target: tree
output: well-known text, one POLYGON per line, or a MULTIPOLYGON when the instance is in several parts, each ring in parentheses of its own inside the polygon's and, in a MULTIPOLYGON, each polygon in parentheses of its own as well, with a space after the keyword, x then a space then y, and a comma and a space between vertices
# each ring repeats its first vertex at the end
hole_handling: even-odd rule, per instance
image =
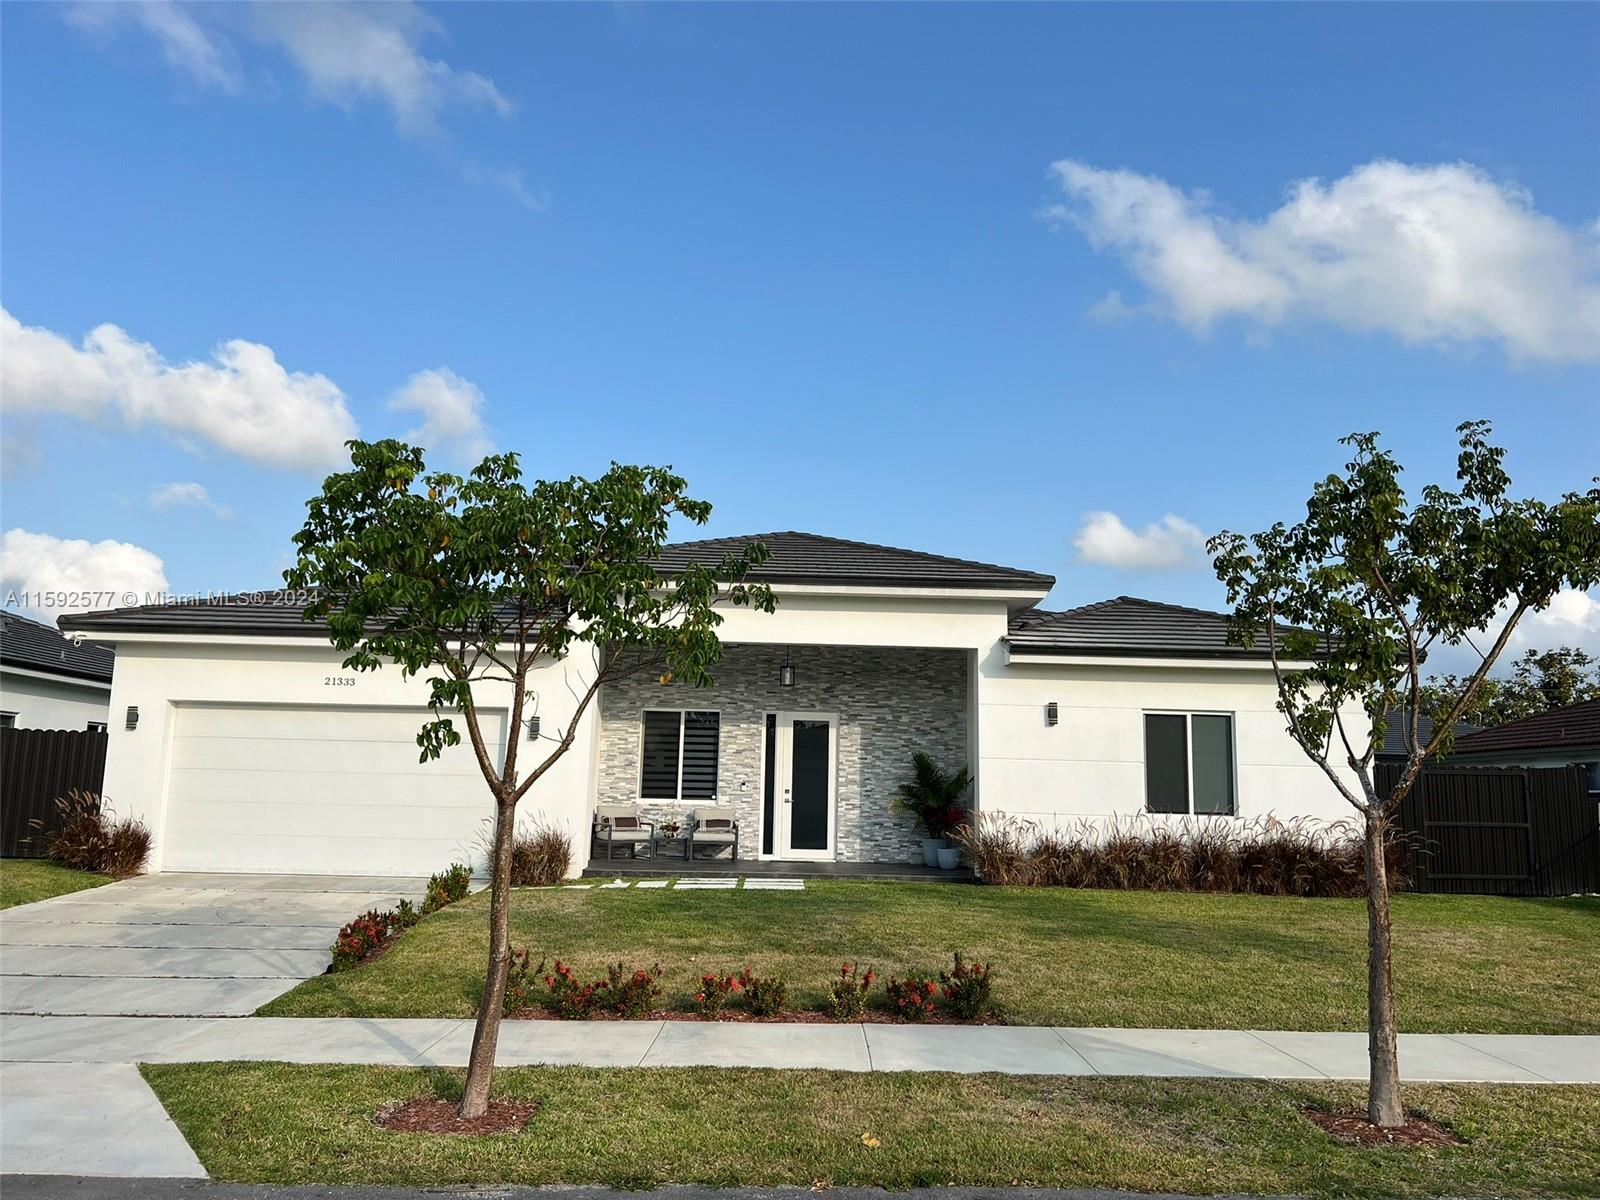
MULTIPOLYGON (((1528 649, 1513 663, 1510 678, 1486 678, 1461 718, 1467 722, 1490 727, 1600 697, 1600 663, 1580 648, 1562 646, 1547 650, 1528 649)), ((1448 707, 1449 700, 1465 686, 1463 677, 1454 673, 1428 677, 1423 687, 1425 710, 1430 714, 1448 707)))
POLYGON ((1360 815, 1363 827, 1368 941, 1369 1119, 1377 1126, 1403 1123, 1396 1046, 1389 891, 1385 853, 1392 819, 1430 754, 1447 745, 1451 730, 1468 708, 1524 613, 1544 607, 1561 587, 1587 588, 1600 579, 1600 487, 1550 503, 1509 497, 1503 450, 1490 444, 1486 421, 1459 426, 1458 491, 1429 484, 1413 506, 1399 484, 1400 467, 1372 432, 1342 439, 1355 450, 1344 471, 1315 484, 1302 521, 1288 527, 1281 523, 1250 537, 1224 531, 1209 542, 1215 568, 1233 606, 1229 638, 1245 647, 1265 639, 1290 735, 1360 815), (1466 643, 1497 620, 1504 605, 1503 625, 1485 639, 1478 666, 1453 684, 1451 695, 1430 713, 1424 699, 1422 667, 1433 646, 1466 643), (1385 713, 1400 708, 1406 760, 1387 794, 1374 786, 1373 760, 1385 736, 1385 713), (1429 738, 1419 735, 1420 716, 1437 719, 1429 738))
POLYGON ((347 668, 365 672, 393 662, 406 676, 427 675, 432 713, 417 737, 424 763, 460 741, 459 716, 494 803, 489 955, 460 1114, 469 1118, 486 1112, 510 958, 509 875, 517 805, 572 745, 583 715, 607 681, 643 670, 702 687, 721 654, 716 605, 723 602, 773 611, 771 588, 745 579, 768 555, 758 542, 710 567, 691 564, 668 579, 655 566, 674 515, 704 524, 712 506, 685 495, 685 480, 662 468, 614 464, 601 478, 524 483, 515 454, 488 456, 467 476, 425 472, 423 450, 390 440, 349 443, 353 469, 328 477, 294 540, 299 559, 284 575, 289 587, 314 591, 304 617, 325 622, 347 668), (581 668, 574 713, 563 728, 541 730, 537 760, 525 771, 519 756, 530 672, 537 663, 566 658, 581 668), (503 755, 484 737, 477 688, 509 688, 510 732, 503 755))

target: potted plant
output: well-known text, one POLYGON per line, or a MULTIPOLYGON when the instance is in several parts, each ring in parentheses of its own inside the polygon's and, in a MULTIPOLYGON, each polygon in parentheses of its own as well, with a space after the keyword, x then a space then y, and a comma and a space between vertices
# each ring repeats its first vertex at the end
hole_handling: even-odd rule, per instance
POLYGON ((913 755, 913 777, 896 788, 896 806, 913 815, 927 834, 923 842, 924 864, 931 867, 940 866, 939 851, 945 847, 947 834, 966 819, 966 811, 959 801, 970 785, 970 774, 966 766, 952 773, 942 768, 926 753, 918 752, 913 755))
POLYGON ((668 817, 660 822, 659 831, 662 837, 668 839, 676 839, 681 831, 681 825, 674 817, 668 817))

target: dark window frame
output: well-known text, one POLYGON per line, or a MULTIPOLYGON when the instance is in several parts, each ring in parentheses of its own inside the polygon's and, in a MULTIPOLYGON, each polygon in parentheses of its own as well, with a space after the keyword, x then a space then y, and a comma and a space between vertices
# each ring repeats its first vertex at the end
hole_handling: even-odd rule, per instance
POLYGON ((706 708, 665 708, 653 707, 642 709, 639 725, 639 748, 638 795, 641 800, 677 804, 708 803, 716 798, 720 781, 721 735, 721 710, 706 708), (675 781, 672 795, 651 794, 647 773, 649 766, 649 724, 651 717, 676 717, 677 743, 673 752, 675 781), (709 795, 684 794, 686 758, 685 751, 692 717, 714 718, 713 734, 714 742, 711 764, 711 790, 709 795))
POLYGON ((1239 813, 1239 794, 1236 714, 1230 711, 1191 709, 1147 709, 1142 712, 1142 729, 1145 776, 1144 812, 1151 815, 1237 817, 1239 813), (1151 779, 1150 726, 1151 718, 1183 718, 1185 760, 1184 765, 1185 807, 1183 811, 1153 808, 1151 801, 1151 779), (1196 812, 1195 807, 1196 787, 1195 764, 1195 718, 1217 718, 1227 721, 1226 760, 1228 796, 1227 812, 1196 812))

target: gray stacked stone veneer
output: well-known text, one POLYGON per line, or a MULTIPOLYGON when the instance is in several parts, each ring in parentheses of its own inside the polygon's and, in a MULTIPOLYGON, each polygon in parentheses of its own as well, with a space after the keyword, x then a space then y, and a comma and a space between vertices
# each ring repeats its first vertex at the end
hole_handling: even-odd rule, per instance
MULTIPOLYGON (((780 711, 824 711, 838 714, 837 855, 841 862, 921 862, 920 835, 911 818, 893 807, 894 788, 910 775, 912 754, 921 749, 952 770, 968 763, 967 654, 958 650, 798 647, 792 650, 797 679, 795 687, 779 687, 778 677, 786 654, 783 646, 729 645, 715 670, 716 684, 709 689, 662 683, 648 672, 607 684, 600 697, 598 798, 601 803, 638 802, 642 713, 649 708, 720 711, 719 803, 733 805, 739 813, 742 858, 758 854, 763 775, 762 749, 765 714, 780 711)), ((644 809, 655 820, 670 812, 686 817, 687 807, 646 802, 644 809)))

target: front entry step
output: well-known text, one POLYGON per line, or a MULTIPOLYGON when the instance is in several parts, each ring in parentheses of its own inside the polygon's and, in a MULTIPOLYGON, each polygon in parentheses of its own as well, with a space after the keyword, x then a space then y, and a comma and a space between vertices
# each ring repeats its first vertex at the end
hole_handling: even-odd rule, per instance
POLYGON ((815 862, 761 860, 696 860, 692 865, 671 859, 608 859, 592 858, 582 874, 587 879, 650 878, 693 876, 698 878, 713 877, 844 879, 954 883, 975 883, 971 870, 965 868, 949 871, 926 867, 920 864, 815 862))

